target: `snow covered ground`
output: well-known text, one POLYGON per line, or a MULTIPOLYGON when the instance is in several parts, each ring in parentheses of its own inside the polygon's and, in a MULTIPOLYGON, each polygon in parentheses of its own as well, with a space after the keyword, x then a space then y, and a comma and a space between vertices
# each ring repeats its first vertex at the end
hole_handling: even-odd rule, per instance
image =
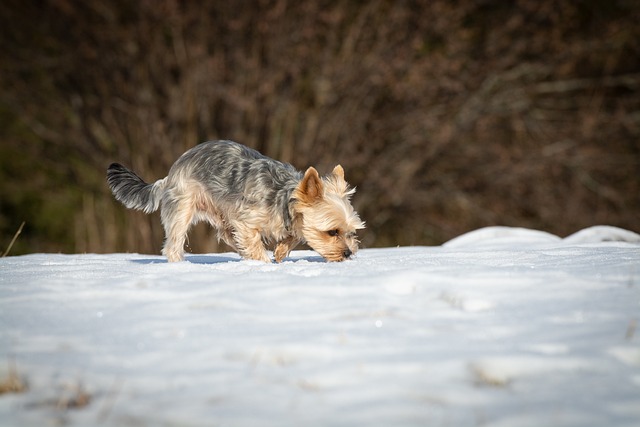
POLYGON ((241 260, 234 254, 190 255, 184 263, 167 264, 162 256, 133 254, 85 255, 38 254, 0 259, 0 383, 17 382, 24 391, 0 394, 0 425, 5 426, 602 426, 639 426, 640 414, 640 235, 609 227, 591 228, 565 239, 534 230, 494 227, 466 234, 440 247, 411 247, 361 250, 353 261, 325 264, 314 252, 298 251, 280 265, 241 260))

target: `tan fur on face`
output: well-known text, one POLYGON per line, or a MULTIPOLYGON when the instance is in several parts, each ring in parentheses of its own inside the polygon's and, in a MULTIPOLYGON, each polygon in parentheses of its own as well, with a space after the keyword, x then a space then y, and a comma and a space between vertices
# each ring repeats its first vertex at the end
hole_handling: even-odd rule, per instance
POLYGON ((294 193, 294 197, 298 200, 294 208, 299 215, 298 228, 300 234, 312 248, 329 261, 342 261, 358 251, 358 242, 355 231, 364 228, 364 224, 353 209, 349 199, 355 190, 349 188, 344 178, 344 170, 339 164, 328 177, 320 178, 316 170, 312 167, 307 170, 303 179, 294 193))

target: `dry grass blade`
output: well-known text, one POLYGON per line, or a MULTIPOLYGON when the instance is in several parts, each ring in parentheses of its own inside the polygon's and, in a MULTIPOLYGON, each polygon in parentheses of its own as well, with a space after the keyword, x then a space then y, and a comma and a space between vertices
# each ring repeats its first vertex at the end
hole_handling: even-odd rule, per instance
POLYGON ((103 408, 99 411, 97 420, 98 424, 104 423, 109 416, 115 406, 115 402, 121 391, 124 381, 120 380, 117 380, 109 393, 104 400, 103 408))
POLYGON ((6 250, 2 255, 2 257, 6 257, 10 251, 17 238, 21 233, 25 224, 25 221, 23 221, 18 229, 14 235, 6 250))

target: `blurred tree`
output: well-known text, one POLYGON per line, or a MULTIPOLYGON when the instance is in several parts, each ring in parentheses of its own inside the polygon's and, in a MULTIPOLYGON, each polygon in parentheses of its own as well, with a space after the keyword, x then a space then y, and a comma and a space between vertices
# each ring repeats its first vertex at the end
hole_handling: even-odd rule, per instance
MULTIPOLYGON (((358 186, 354 204, 369 225, 362 235, 364 246, 436 244, 476 227, 498 224, 532 227, 563 235, 599 222, 637 230, 640 199, 640 6, 637 2, 589 0, 559 3, 551 0, 485 1, 404 1, 374 0, 366 2, 262 0, 238 2, 55 0, 32 2, 6 1, 0 5, 0 234, 6 245, 23 219, 28 224, 11 252, 56 251, 133 251, 158 253, 163 239, 158 217, 127 211, 111 198, 104 180, 106 166, 113 161, 125 163, 149 181, 163 177, 181 152, 207 139, 234 139, 301 168, 314 164, 324 171, 342 162, 349 181, 358 186)), ((195 252, 218 250, 212 232, 199 225, 188 243, 195 252)))

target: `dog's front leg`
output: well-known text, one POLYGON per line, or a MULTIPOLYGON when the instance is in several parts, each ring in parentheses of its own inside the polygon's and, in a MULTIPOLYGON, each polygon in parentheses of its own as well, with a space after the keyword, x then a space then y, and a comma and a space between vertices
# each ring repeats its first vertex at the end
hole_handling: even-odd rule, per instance
POLYGON ((277 243, 274 252, 275 262, 279 263, 290 254, 291 250, 301 241, 293 236, 290 236, 277 243))

